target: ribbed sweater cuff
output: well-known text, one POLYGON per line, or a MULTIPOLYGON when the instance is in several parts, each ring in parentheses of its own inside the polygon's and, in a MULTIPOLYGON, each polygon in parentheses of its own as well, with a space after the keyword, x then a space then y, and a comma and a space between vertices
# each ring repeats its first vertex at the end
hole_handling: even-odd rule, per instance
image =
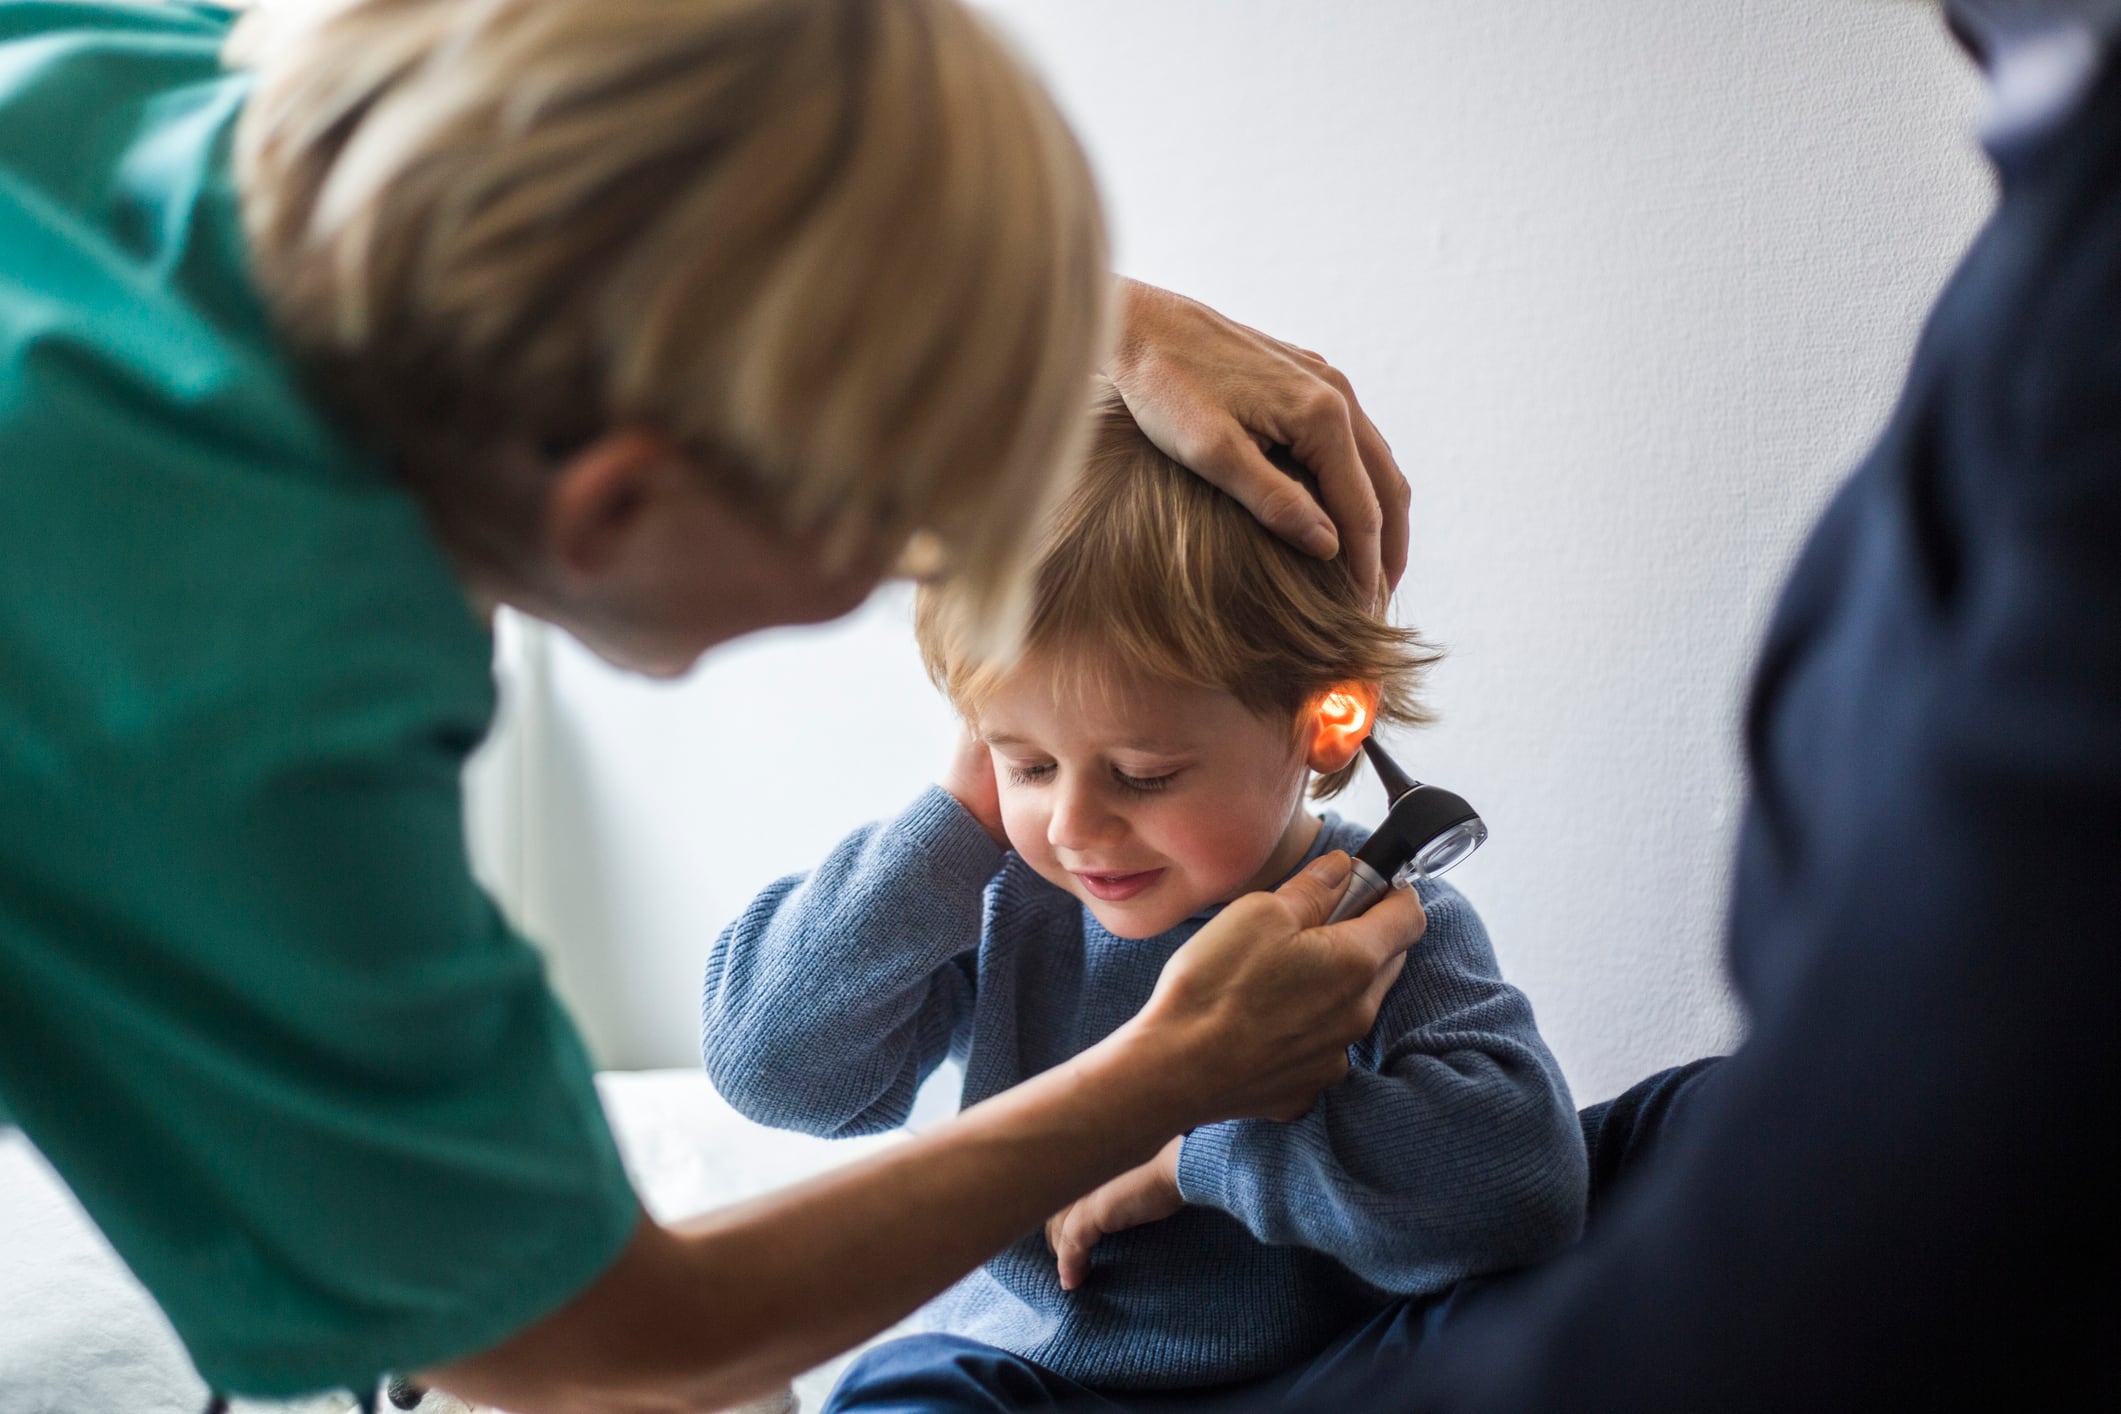
POLYGON ((1177 1167, 1180 1196, 1187 1204, 1233 1213, 1230 1188, 1231 1154, 1236 1138, 1234 1123, 1225 1122, 1194 1129, 1182 1140, 1177 1167))
POLYGON ((977 894, 1001 867, 1005 855, 970 812, 951 794, 939 786, 930 786, 892 823, 891 832, 941 885, 960 886, 977 894))

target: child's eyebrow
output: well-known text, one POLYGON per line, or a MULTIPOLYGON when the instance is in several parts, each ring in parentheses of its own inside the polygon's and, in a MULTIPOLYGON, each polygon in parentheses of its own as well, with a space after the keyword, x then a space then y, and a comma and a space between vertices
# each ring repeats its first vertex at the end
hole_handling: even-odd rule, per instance
MULTIPOLYGON (((1181 755, 1191 750, 1190 746, 1173 739, 1135 737, 1113 743, 1117 748, 1164 755, 1181 755)), ((1018 735, 1006 733, 982 734, 981 740, 991 746, 1035 746, 1036 744, 1018 735)))
POLYGON ((1129 738, 1116 744, 1119 748, 1161 755, 1182 755, 1191 750, 1191 745, 1174 739, 1150 738, 1129 738))

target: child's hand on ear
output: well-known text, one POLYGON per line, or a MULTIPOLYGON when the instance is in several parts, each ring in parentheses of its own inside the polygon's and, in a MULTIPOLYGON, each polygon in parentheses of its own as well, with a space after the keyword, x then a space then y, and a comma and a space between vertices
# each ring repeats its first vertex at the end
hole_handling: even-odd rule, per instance
POLYGON ((981 825, 998 846, 1005 850, 1011 848, 1003 825, 990 748, 967 727, 962 730, 940 783, 981 825))
POLYGON ((1090 1252, 1104 1236, 1168 1218, 1185 1206, 1179 1190, 1177 1167, 1182 1137, 1173 1139, 1147 1163, 1114 1178, 1047 1220, 1044 1235, 1057 1259, 1060 1283, 1064 1290, 1074 1290, 1088 1275, 1090 1252))

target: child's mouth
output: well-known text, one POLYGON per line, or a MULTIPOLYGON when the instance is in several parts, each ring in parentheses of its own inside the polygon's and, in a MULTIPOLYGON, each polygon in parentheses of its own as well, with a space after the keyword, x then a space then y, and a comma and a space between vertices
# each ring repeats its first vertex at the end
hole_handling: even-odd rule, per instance
POLYGON ((1161 868, 1130 873, 1096 873, 1078 872, 1077 876, 1090 894, 1103 901, 1123 901, 1139 894, 1157 882, 1165 871, 1161 868))

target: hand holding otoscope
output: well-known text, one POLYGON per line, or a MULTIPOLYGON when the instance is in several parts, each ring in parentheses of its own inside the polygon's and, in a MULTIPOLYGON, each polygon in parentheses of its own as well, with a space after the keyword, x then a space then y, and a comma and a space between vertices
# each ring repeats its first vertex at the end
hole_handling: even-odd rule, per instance
POLYGON ((1411 779, 1371 736, 1362 745, 1387 792, 1390 807, 1384 820, 1353 855, 1351 873, 1341 898, 1326 922, 1335 923, 1363 912, 1397 883, 1437 877, 1467 857, 1487 839, 1487 829, 1475 810, 1458 794, 1411 779))

